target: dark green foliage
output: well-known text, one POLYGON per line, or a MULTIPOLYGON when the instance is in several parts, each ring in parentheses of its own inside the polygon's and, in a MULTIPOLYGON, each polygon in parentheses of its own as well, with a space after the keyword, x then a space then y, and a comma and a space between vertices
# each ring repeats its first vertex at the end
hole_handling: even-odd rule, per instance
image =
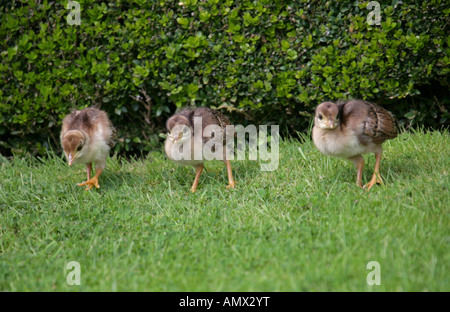
POLYGON ((208 0, 164 1, 126 0, 106 1, 80 0, 82 25, 69 25, 66 19, 71 10, 66 9, 67 1, 12 1, 0 7, 0 151, 5 154, 29 152, 42 154, 49 143, 57 147, 61 119, 72 109, 96 105, 107 111, 119 131, 120 139, 116 149, 121 152, 149 151, 160 143, 158 133, 164 129, 165 119, 179 107, 189 105, 217 107, 228 110, 235 122, 280 124, 282 129, 304 130, 310 121, 313 107, 323 100, 362 98, 382 103, 392 102, 387 108, 395 111, 398 100, 402 99, 397 116, 410 120, 422 114, 422 121, 434 126, 445 123, 448 116, 448 93, 439 99, 429 98, 416 110, 409 106, 409 97, 418 95, 421 86, 436 82, 448 90, 450 56, 449 7, 447 1, 431 0, 411 4, 395 0, 381 6, 381 26, 367 24, 367 1, 278 1, 274 0, 252 1, 208 0), (428 104, 436 106, 435 111, 429 111, 428 104))

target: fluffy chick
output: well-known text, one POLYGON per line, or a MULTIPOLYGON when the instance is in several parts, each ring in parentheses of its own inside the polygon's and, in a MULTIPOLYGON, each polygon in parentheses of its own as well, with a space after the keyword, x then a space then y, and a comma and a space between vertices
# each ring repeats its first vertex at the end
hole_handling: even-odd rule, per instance
POLYGON ((235 182, 233 178, 230 160, 227 160, 226 153, 227 153, 226 142, 226 126, 231 124, 229 119, 217 110, 203 107, 196 108, 187 108, 171 117, 167 120, 166 127, 169 132, 165 142, 165 152, 168 158, 178 164, 186 166, 193 166, 196 172, 195 178, 190 192, 195 192, 197 188, 199 179, 204 167, 205 158, 203 152, 196 153, 200 155, 199 159, 195 159, 195 146, 203 148, 205 144, 212 143, 213 147, 221 145, 223 152, 222 159, 226 165, 229 183, 227 188, 235 188, 235 182), (183 146, 190 146, 190 157, 182 159, 178 159, 173 154, 175 150, 182 152, 183 146), (203 136, 206 127, 215 126, 216 132, 211 133, 211 136, 203 136), (201 129, 194 129, 195 122, 196 118, 200 118, 201 122, 201 129), (200 133, 200 137, 194 137, 195 130, 200 133))
POLYGON ((107 157, 111 148, 114 147, 114 140, 115 130, 106 113, 96 108, 86 108, 86 109, 74 111, 68 115, 63 120, 60 138, 63 149, 69 165, 81 163, 86 165, 87 175, 87 181, 77 184, 79 186, 86 186, 85 190, 89 190, 94 186, 99 189, 98 179, 105 167, 107 157), (95 163, 95 176, 91 178, 92 163, 95 163))
POLYGON ((361 154, 370 153, 375 153, 376 161, 374 172, 371 181, 363 186, 368 190, 377 183, 383 184, 379 171, 382 152, 382 143, 397 136, 397 127, 396 120, 390 112, 375 104, 366 101, 358 100, 350 100, 352 101, 334 103, 330 102, 325 102, 318 105, 315 111, 314 127, 312 133, 312 138, 315 145, 323 154, 330 156, 349 159, 354 163, 357 168, 357 185, 362 188, 362 176, 364 164, 364 160, 361 154))

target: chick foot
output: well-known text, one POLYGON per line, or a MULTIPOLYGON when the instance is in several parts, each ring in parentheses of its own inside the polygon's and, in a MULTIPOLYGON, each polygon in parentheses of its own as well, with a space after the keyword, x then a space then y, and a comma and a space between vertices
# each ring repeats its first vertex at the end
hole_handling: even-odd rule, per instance
POLYGON ((375 184, 385 185, 384 184, 380 176, 379 177, 379 173, 374 173, 372 177, 371 181, 363 186, 363 190, 364 189, 370 190, 375 184))
POLYGON ((94 177, 93 178, 84 182, 77 184, 77 186, 86 186, 85 190, 87 191, 91 189, 95 186, 97 188, 99 188, 98 178, 94 177))
POLYGON ((371 181, 362 188, 369 190, 371 189, 373 185, 378 184, 384 185, 384 184, 379 173, 380 164, 382 152, 381 151, 376 153, 375 152, 376 161, 373 175, 371 181))
POLYGON ((230 181, 227 187, 226 186, 227 189, 234 188, 235 188, 236 182, 234 181, 230 181))
POLYGON ((84 182, 77 184, 77 186, 86 186, 85 190, 87 191, 92 189, 94 186, 98 189, 100 188, 99 185, 98 180, 102 170, 98 169, 94 177, 84 182))

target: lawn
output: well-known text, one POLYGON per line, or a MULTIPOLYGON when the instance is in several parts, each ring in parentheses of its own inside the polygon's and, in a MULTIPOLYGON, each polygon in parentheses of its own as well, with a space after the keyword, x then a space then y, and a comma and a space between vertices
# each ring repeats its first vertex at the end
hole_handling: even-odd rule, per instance
MULTIPOLYGON (((307 136, 303 141, 287 140, 280 142, 280 160, 278 170, 271 172, 262 172, 258 161, 233 161, 233 170, 237 184, 236 189, 228 190, 225 165, 219 161, 207 163, 196 194, 188 192, 195 176, 192 168, 178 166, 165 159, 162 150, 151 153, 144 159, 127 160, 113 156, 108 159, 106 169, 100 178, 100 188, 88 192, 75 184, 85 180, 84 166, 69 167, 60 155, 50 152, 45 159, 7 159, 0 156, 0 291, 450 291, 449 202, 450 136, 448 131, 433 132, 402 133, 398 138, 385 143, 380 171, 386 186, 375 186, 368 192, 356 187, 356 170, 351 162, 327 157, 319 153, 307 136), (67 285, 66 276, 72 271, 65 268, 69 261, 78 261, 81 269, 81 285, 67 285), (365 267, 370 260, 380 263, 381 285, 368 286, 366 278, 371 271, 365 267)), ((365 155, 366 164, 363 184, 371 178, 374 163, 374 155, 365 155)))

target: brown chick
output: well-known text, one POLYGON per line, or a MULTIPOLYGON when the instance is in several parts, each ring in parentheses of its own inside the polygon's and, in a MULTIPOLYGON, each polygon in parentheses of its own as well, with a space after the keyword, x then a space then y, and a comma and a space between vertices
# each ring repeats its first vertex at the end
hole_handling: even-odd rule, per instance
POLYGON ((106 159, 110 150, 114 145, 113 137, 115 133, 115 129, 104 111, 94 108, 87 108, 82 110, 74 111, 64 118, 62 124, 62 129, 60 137, 62 146, 69 165, 81 163, 86 165, 87 175, 87 181, 77 184, 79 186, 86 186, 85 190, 89 190, 94 186, 99 189, 98 179, 105 167, 106 163, 106 159), (95 170, 95 176, 91 178, 92 163, 96 163, 95 170))
POLYGON ((205 156, 203 151, 204 145, 214 143, 212 147, 219 146, 223 147, 223 153, 220 158, 224 161, 226 165, 229 183, 227 188, 235 188, 235 182, 233 178, 230 160, 227 160, 226 153, 226 126, 231 124, 229 119, 217 110, 203 107, 196 108, 187 108, 171 117, 167 121, 166 126, 169 133, 165 142, 165 152, 168 158, 178 164, 193 166, 196 172, 195 178, 190 192, 195 192, 197 188, 199 179, 204 167, 205 156), (175 156, 176 152, 183 153, 183 148, 190 148, 190 150, 183 159, 175 156), (215 130, 209 135, 203 136, 207 127, 211 128, 211 125, 215 130), (195 128, 196 121, 201 120, 201 127, 195 128), (198 132, 200 136, 193 136, 198 132), (202 151, 195 151, 196 147, 202 151))
POLYGON ((396 121, 391 113, 378 105, 368 102, 360 100, 353 100, 346 102, 341 102, 336 104, 331 102, 325 102, 318 105, 315 111, 314 127, 312 133, 312 138, 315 145, 323 154, 330 156, 349 159, 354 163, 357 168, 357 185, 362 188, 362 176, 364 164, 364 160, 361 154, 370 153, 374 153, 376 158, 376 162, 373 175, 371 181, 363 186, 368 190, 377 183, 383 184, 379 171, 382 152, 382 142, 397 137, 397 126, 396 121))

